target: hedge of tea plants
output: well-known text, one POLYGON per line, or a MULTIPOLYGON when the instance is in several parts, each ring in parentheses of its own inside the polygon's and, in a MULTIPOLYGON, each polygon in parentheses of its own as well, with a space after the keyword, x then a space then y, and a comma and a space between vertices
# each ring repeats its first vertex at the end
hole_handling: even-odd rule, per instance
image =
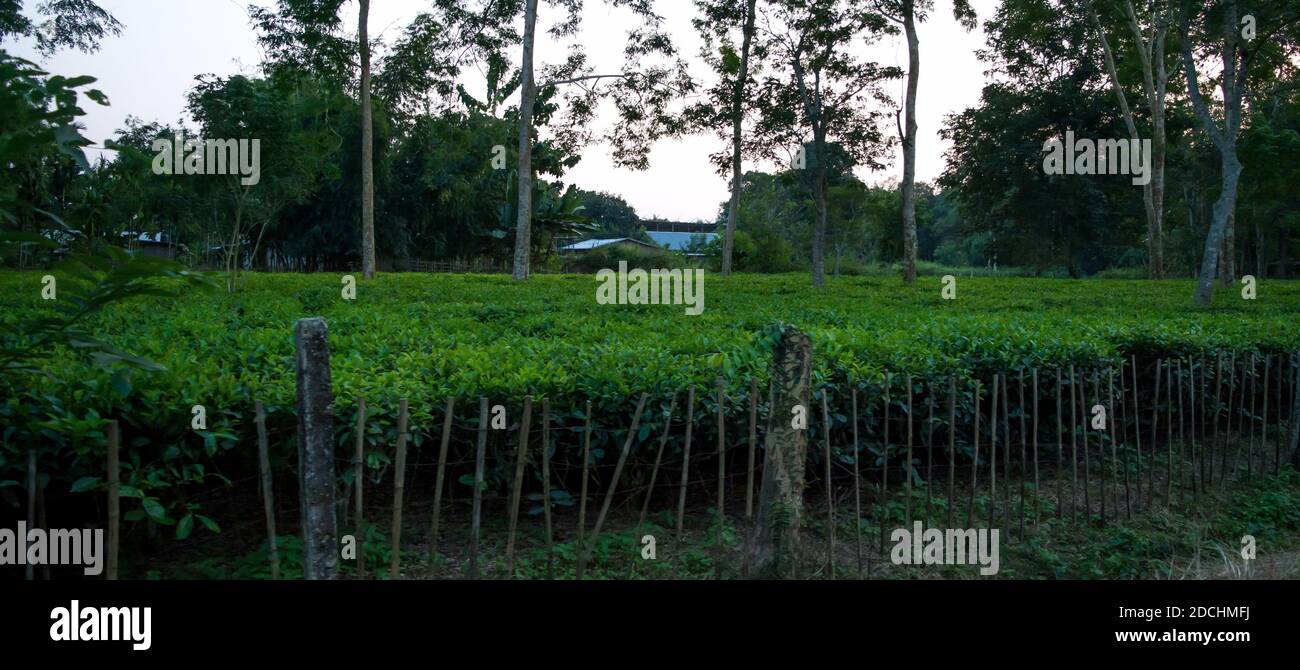
MULTIPOLYGON (((408 397, 415 448, 436 441, 446 397, 458 397, 457 425, 473 425, 479 395, 516 408, 525 395, 550 398, 557 425, 577 427, 589 401, 599 426, 593 455, 606 463, 612 458, 640 393, 652 398, 637 438, 648 443, 658 433, 669 398, 693 384, 700 389, 701 416, 709 416, 715 379, 726 380, 730 412, 741 425, 752 378, 764 389, 776 326, 789 323, 810 333, 814 344, 815 381, 824 386, 879 384, 886 374, 927 380, 1067 365, 1100 368, 1130 357, 1207 356, 1222 351, 1275 355, 1300 350, 1300 282, 1262 281, 1255 300, 1243 300, 1237 287, 1220 288, 1212 310, 1193 307, 1191 281, 1043 280, 1016 278, 957 278, 955 300, 942 298, 940 277, 926 278, 909 287, 890 277, 831 278, 824 290, 813 290, 806 275, 706 277, 703 315, 688 316, 684 305, 599 305, 593 275, 538 276, 521 285, 504 276, 394 274, 358 284, 356 300, 342 299, 342 275, 252 275, 242 277, 237 292, 190 290, 177 299, 140 298, 98 314, 88 329, 112 345, 162 366, 158 371, 99 366, 74 351, 54 351, 33 374, 7 374, 0 409, 3 443, 0 453, 0 494, 17 506, 29 451, 35 449, 51 491, 93 491, 100 485, 104 450, 103 421, 111 416, 123 425, 127 495, 139 499, 131 518, 194 527, 194 519, 210 521, 184 492, 255 472, 254 402, 268 406, 277 466, 293 462, 294 321, 322 315, 329 324, 338 444, 350 451, 357 398, 368 399, 367 458, 380 474, 393 439, 397 398, 408 397), (206 430, 191 429, 193 405, 206 408, 206 430)), ((51 308, 40 296, 40 273, 0 273, 0 327, 6 332, 51 308)))

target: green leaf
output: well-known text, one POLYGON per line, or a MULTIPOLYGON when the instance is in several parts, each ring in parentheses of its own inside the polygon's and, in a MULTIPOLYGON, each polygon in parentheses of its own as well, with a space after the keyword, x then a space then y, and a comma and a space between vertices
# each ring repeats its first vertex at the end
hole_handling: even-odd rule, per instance
POLYGON ((193 514, 186 514, 181 520, 177 526, 175 535, 177 540, 184 540, 192 533, 194 517, 193 514))
POLYGON ((97 488, 101 482, 101 477, 88 476, 87 477, 83 477, 74 482, 71 488, 71 492, 78 493, 88 491, 97 488))
POLYGON ((119 396, 124 398, 130 395, 132 389, 132 385, 129 378, 129 374, 126 369, 118 369, 112 375, 110 381, 113 389, 117 392, 119 396))
POLYGON ((142 499, 142 505, 145 512, 150 518, 157 522, 170 525, 173 521, 167 517, 166 510, 156 498, 148 497, 142 499))

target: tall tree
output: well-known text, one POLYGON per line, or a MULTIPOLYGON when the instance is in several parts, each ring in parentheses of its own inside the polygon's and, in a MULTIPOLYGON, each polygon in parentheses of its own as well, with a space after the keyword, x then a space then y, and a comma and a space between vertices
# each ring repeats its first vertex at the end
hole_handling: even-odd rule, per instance
MULTIPOLYGON (((924 21, 933 6, 933 0, 876 0, 875 7, 877 11, 903 27, 908 45, 909 60, 903 117, 900 132, 904 155, 903 179, 900 185, 901 193, 904 255, 903 262, 904 282, 913 283, 917 277, 916 263, 917 258, 916 199, 915 193, 916 151, 918 126, 915 118, 920 68, 919 37, 917 31, 918 22, 924 21)), ((976 15, 967 0, 953 0, 954 17, 968 30, 975 29, 976 15)))
POLYGON ((820 287, 825 284, 825 250, 828 220, 828 147, 835 143, 855 164, 881 169, 880 159, 889 143, 881 128, 885 109, 894 103, 883 91, 883 81, 901 76, 897 68, 888 68, 857 58, 850 46, 859 40, 870 41, 889 30, 888 21, 868 8, 864 0, 778 0, 763 14, 762 31, 772 46, 773 56, 784 68, 764 78, 760 91, 762 116, 755 130, 761 152, 774 158, 778 147, 798 145, 810 179, 816 212, 813 228, 811 257, 813 286, 820 287))
POLYGON ((373 149, 373 127, 371 97, 370 47, 368 33, 369 0, 360 0, 359 16, 358 41, 360 55, 360 68, 361 72, 360 89, 362 125, 361 132, 362 232, 363 278, 374 279, 375 269, 374 192, 373 149))
POLYGON ((45 0, 37 6, 37 14, 45 19, 37 22, 23 15, 23 0, 0 0, 0 42, 11 36, 33 37, 38 53, 43 57, 49 57, 61 49, 72 48, 88 54, 98 51, 100 42, 106 37, 120 35, 123 25, 92 0, 45 0))
POLYGON ((731 192, 722 244, 721 271, 725 276, 731 273, 743 178, 744 119, 751 106, 746 97, 746 90, 753 77, 755 65, 750 63, 756 53, 760 61, 766 49, 761 45, 755 45, 757 0, 738 3, 733 0, 695 0, 700 14, 693 22, 704 41, 702 56, 718 76, 718 83, 709 93, 709 99, 694 106, 691 111, 695 123, 707 129, 720 129, 725 126, 730 133, 730 151, 728 155, 717 155, 713 157, 720 171, 729 170, 731 192), (737 30, 740 34, 738 48, 733 34, 737 30))
MULTIPOLYGON (((1165 188, 1165 167, 1167 150, 1166 119, 1166 101, 1169 77, 1166 65, 1166 43, 1171 11, 1164 0, 1152 0, 1146 10, 1144 20, 1140 20, 1132 0, 1123 0, 1124 20, 1132 34, 1141 69, 1143 90, 1151 124, 1152 160, 1150 181, 1143 186, 1147 225, 1148 271, 1150 279, 1164 278, 1163 236, 1163 216, 1165 188)), ((1106 68, 1128 131, 1132 140, 1140 140, 1140 135, 1117 69, 1113 50, 1101 17, 1097 11, 1097 0, 1089 0, 1087 4, 1088 16, 1101 44, 1106 68)))
POLYGON ((1243 16, 1242 7, 1254 7, 1253 3, 1243 3, 1238 0, 1221 0, 1207 7, 1196 6, 1189 0, 1184 0, 1181 8, 1179 25, 1182 59, 1189 95, 1199 126, 1212 141, 1219 153, 1221 186, 1206 239, 1194 297, 1197 303, 1208 306, 1212 302, 1213 285, 1227 233, 1235 213, 1239 183, 1243 167, 1238 154, 1238 141, 1242 129, 1243 109, 1251 89, 1250 74, 1273 69, 1256 60, 1259 55, 1265 54, 1264 62, 1280 67, 1294 67, 1288 64, 1294 58, 1297 44, 1296 26, 1300 18, 1300 3, 1290 2, 1268 13, 1250 11, 1243 16), (1200 84, 1200 66, 1196 45, 1197 40, 1213 41, 1222 69, 1219 79, 1221 113, 1213 113, 1200 84))
MULTIPOLYGON (((525 281, 530 273, 534 170, 531 144, 536 141, 536 126, 550 122, 552 131, 561 137, 554 141, 561 150, 570 152, 593 138, 592 124, 599 101, 605 98, 614 104, 619 122, 601 137, 612 146, 614 164, 635 169, 647 168, 649 148, 655 140, 681 132, 682 121, 667 111, 670 103, 690 93, 695 85, 663 27, 663 18, 654 13, 651 0, 605 0, 609 6, 629 8, 644 23, 629 32, 621 71, 597 73, 589 66, 581 45, 573 45, 563 63, 545 67, 538 77, 534 54, 539 0, 524 0, 524 27, 520 81, 520 97, 516 224, 513 278, 525 281)), ((567 11, 567 15, 547 31, 552 38, 575 37, 581 26, 582 0, 549 0, 567 11)))
POLYGON ((524 31, 523 35, 520 92, 518 163, 517 176, 517 224, 515 250, 513 262, 513 279, 518 280, 528 279, 530 270, 533 176, 532 160, 533 116, 536 97, 536 88, 534 78, 534 47, 536 28, 538 0, 525 0, 524 31))

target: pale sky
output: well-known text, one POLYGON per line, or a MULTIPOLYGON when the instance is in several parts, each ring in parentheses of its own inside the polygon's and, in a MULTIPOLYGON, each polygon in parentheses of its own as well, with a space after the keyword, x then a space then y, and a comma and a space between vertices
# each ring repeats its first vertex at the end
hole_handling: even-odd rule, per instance
MULTIPOLYGON (((246 14, 247 0, 99 0, 100 4, 124 25, 122 35, 105 39, 99 52, 89 55, 67 50, 42 63, 53 73, 67 75, 87 74, 99 78, 95 86, 111 98, 109 108, 84 100, 86 135, 100 146, 132 115, 147 121, 171 122, 184 116, 185 96, 199 74, 255 74, 262 56, 246 14)), ((612 192, 626 199, 643 218, 657 217, 680 221, 713 220, 728 191, 726 179, 715 174, 707 158, 722 145, 711 135, 660 141, 652 151, 650 169, 640 172, 613 167, 606 148, 598 144, 585 149, 582 162, 566 174, 565 181, 586 189, 612 192)), ((951 0, 937 0, 931 19, 920 27, 921 69, 918 109, 918 180, 932 180, 942 172, 945 144, 937 135, 945 115, 975 105, 986 79, 974 53, 985 45, 982 31, 966 32, 951 18, 951 0)), ((625 10, 610 10, 599 0, 587 0, 582 33, 577 40, 586 46, 590 64, 621 64, 625 32, 634 22, 625 10)), ((695 11, 691 0, 657 0, 657 11, 663 16, 680 52, 692 60, 698 77, 708 75, 697 57, 700 43, 690 22, 695 11)), ((370 32, 392 42, 412 17, 428 5, 426 0, 373 0, 370 21, 370 32)), ((906 41, 900 35, 862 50, 881 64, 907 67, 906 41)), ((891 166, 880 172, 860 171, 857 176, 871 184, 901 177, 901 149, 891 166)), ((568 43, 538 43, 538 65, 561 61, 568 43)), ((999 0, 975 0, 981 22, 993 13, 999 0)), ((7 48, 21 56, 41 62, 26 41, 7 48)), ((347 5, 349 27, 356 26, 356 2, 347 5)), ((481 74, 469 71, 467 84, 481 87, 481 74)), ((895 94, 901 99, 903 81, 894 82, 895 94)), ((543 1, 541 23, 547 24, 547 5, 543 1)), ((32 0, 26 9, 30 16, 36 3, 32 0)))

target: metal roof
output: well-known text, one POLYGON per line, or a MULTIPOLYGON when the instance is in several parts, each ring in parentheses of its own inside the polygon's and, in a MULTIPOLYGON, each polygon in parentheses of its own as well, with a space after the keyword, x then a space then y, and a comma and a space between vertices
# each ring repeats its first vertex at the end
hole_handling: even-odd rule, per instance
POLYGON ((575 251, 590 250, 624 242, 630 242, 648 247, 652 246, 640 241, 625 237, 620 238, 606 239, 594 239, 581 241, 562 247, 562 251, 575 251))
POLYGON ((718 236, 712 233, 661 232, 655 232, 651 231, 646 234, 658 244, 674 251, 685 251, 694 237, 699 236, 704 238, 705 242, 709 242, 718 236))

